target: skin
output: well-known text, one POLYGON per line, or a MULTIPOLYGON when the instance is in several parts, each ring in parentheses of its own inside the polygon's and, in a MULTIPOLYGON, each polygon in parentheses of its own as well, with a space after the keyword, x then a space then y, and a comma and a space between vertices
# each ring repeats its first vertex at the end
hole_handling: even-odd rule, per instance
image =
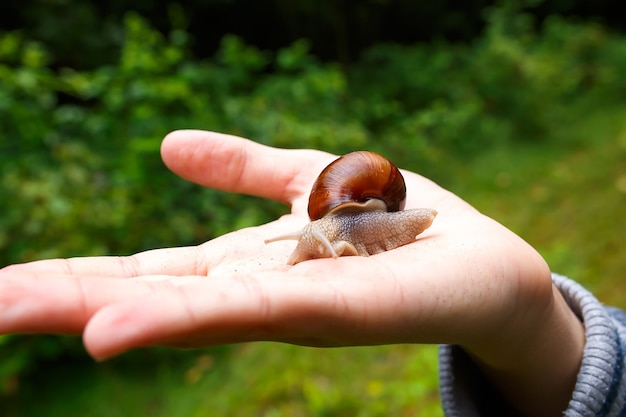
POLYGON ((235 231, 197 246, 154 250, 125 257, 101 257, 45 260, 6 267, 0 270, 0 333, 49 333, 82 334, 87 351, 99 361, 135 348, 154 344, 181 347, 199 347, 238 342, 267 340, 321 347, 402 343, 453 343, 466 350, 512 406, 527 416, 559 416, 568 404, 580 364, 584 342, 584 329, 552 284, 548 266, 538 253, 518 236, 426 178, 404 170, 408 196, 406 208, 431 207, 438 211, 437 220, 414 243, 373 256, 318 259, 289 266, 285 263, 296 242, 287 241, 264 245, 266 238, 298 230, 308 222, 306 204, 315 177, 335 157, 313 150, 280 150, 232 136, 200 131, 177 131, 165 137, 161 153, 166 166, 182 177, 212 188, 278 200, 292 207, 292 213, 265 225, 235 231))

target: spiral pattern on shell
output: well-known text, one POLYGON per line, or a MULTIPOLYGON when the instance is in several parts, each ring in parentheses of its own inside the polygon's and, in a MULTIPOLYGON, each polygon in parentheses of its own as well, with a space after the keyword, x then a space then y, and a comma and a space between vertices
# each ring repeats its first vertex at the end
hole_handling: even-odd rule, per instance
POLYGON ((332 162, 321 172, 312 189, 309 200, 308 212, 311 220, 317 220, 329 214, 344 211, 359 211, 362 205, 373 199, 383 201, 387 211, 398 211, 403 209, 406 197, 406 188, 404 180, 399 170, 388 160, 379 154, 368 151, 357 151, 345 155, 332 162))

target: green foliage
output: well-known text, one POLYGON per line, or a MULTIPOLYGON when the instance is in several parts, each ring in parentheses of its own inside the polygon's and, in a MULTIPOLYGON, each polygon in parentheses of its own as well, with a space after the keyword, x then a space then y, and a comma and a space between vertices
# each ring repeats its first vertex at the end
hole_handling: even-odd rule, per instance
MULTIPOLYGON (((361 348, 319 349, 272 343, 243 344, 227 351, 201 351, 181 352, 150 349, 141 353, 131 353, 104 364, 96 364, 80 359, 50 365, 40 370, 32 383, 21 388, 18 395, 11 398, 20 416, 88 415, 98 417, 114 417, 141 414, 148 410, 153 417, 224 415, 236 417, 262 416, 337 416, 382 417, 392 415, 418 415, 428 417, 441 417, 437 385, 437 350, 435 346, 398 345, 361 348), (58 383, 67 379, 72 374, 72 383, 58 383)), ((0 411, 11 409, 0 404, 0 411)))
MULTIPOLYGON (((346 70, 334 63, 324 63, 311 54, 309 41, 302 40, 275 52, 259 50, 228 34, 212 60, 198 60, 191 57, 183 20, 167 37, 159 33, 137 14, 128 14, 124 22, 125 34, 119 60, 87 71, 56 67, 47 46, 27 39, 17 31, 0 35, 0 202, 0 265, 51 257, 131 253, 156 247, 196 244, 228 231, 268 221, 286 210, 275 203, 203 189, 173 177, 160 162, 159 148, 162 137, 173 129, 196 128, 227 132, 275 146, 317 148, 340 153, 363 147, 380 151, 403 167, 423 172, 473 200, 493 217, 506 216, 515 230, 523 234, 533 229, 532 203, 546 211, 558 205, 561 194, 546 198, 547 190, 539 185, 529 197, 524 180, 531 173, 559 180, 558 175, 528 167, 540 161, 543 167, 566 151, 604 146, 608 134, 623 134, 623 130, 605 130, 625 113, 622 99, 626 90, 626 39, 594 23, 576 24, 552 16, 537 31, 530 17, 493 8, 485 35, 470 44, 431 43, 406 46, 379 44, 367 51, 359 62, 346 70), (498 200, 504 190, 516 193, 506 201, 498 200), (611 118, 591 118, 611 108, 611 118)), ((342 373, 299 381, 300 375, 266 368, 247 378, 258 378, 254 402, 277 405, 266 415, 356 415, 365 391, 371 415, 383 415, 389 404, 398 400, 397 410, 407 410, 410 402, 433 398, 434 369, 414 382, 383 383, 381 379, 362 381, 353 397, 345 393, 349 380, 334 388, 327 378, 341 378, 342 373)), ((82 355, 77 339, 0 336, 0 378, 5 387, 42 362, 66 353, 82 355)), ((575 272, 601 274, 602 254, 618 243, 594 244, 589 267, 563 239, 549 240, 563 229, 576 229, 551 216, 535 235, 550 260, 563 267, 575 263, 575 272)), ((612 157, 616 182, 603 188, 606 194, 587 210, 600 210, 601 201, 612 201, 612 207, 623 207, 624 181, 620 156, 626 148, 622 142, 597 156, 612 157)), ((559 183, 568 194, 578 193, 573 180, 559 183)), ((410 353, 404 360, 424 366, 419 354, 410 353)), ((580 224, 585 224, 574 209, 566 212, 580 224)), ((233 366, 232 373, 248 374, 250 369, 233 366)), ((609 264, 618 272, 620 261, 616 255, 609 264)), ((592 172, 594 163, 574 162, 592 172)), ((567 238, 582 245, 585 240, 567 234, 567 238)), ((235 401, 224 393, 225 409, 235 401)))
POLYGON ((624 40, 610 35, 599 25, 575 25, 556 17, 547 20, 541 33, 534 32, 528 15, 504 15, 502 9, 491 12, 491 23, 484 37, 469 45, 428 44, 417 47, 378 45, 370 50, 357 70, 365 102, 360 116, 373 130, 382 127, 381 136, 398 140, 398 148, 406 142, 421 143, 422 148, 441 147, 462 152, 476 152, 494 145, 547 140, 554 129, 576 120, 596 101, 604 104, 619 103, 624 90, 624 82, 619 73, 624 70, 624 40), (368 81, 372 79, 386 80, 378 83, 368 81), (368 100, 373 97, 374 102, 372 107, 368 100))

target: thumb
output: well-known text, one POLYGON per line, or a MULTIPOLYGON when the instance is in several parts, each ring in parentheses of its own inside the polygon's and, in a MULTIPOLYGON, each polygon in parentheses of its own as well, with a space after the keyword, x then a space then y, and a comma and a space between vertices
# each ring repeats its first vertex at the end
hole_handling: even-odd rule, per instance
POLYGON ((309 191, 314 180, 324 166, 333 159, 332 155, 323 152, 311 150, 290 150, 274 148, 235 136, 206 131, 190 130, 182 130, 169 133, 163 141, 161 147, 162 158, 167 167, 180 176, 195 183, 220 190, 251 195, 289 203, 295 198, 309 191))

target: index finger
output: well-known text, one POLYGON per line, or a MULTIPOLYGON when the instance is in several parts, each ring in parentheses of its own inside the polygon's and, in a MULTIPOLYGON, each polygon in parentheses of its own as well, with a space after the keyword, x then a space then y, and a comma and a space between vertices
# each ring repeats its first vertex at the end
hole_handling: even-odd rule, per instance
POLYGON ((0 275, 9 276, 22 272, 48 274, 60 274, 79 277, 104 277, 129 278, 153 275, 182 276, 187 275, 206 276, 208 268, 204 255, 199 247, 186 247, 156 249, 142 252, 129 256, 104 256, 41 260, 27 263, 8 266, 0 270, 0 275))

